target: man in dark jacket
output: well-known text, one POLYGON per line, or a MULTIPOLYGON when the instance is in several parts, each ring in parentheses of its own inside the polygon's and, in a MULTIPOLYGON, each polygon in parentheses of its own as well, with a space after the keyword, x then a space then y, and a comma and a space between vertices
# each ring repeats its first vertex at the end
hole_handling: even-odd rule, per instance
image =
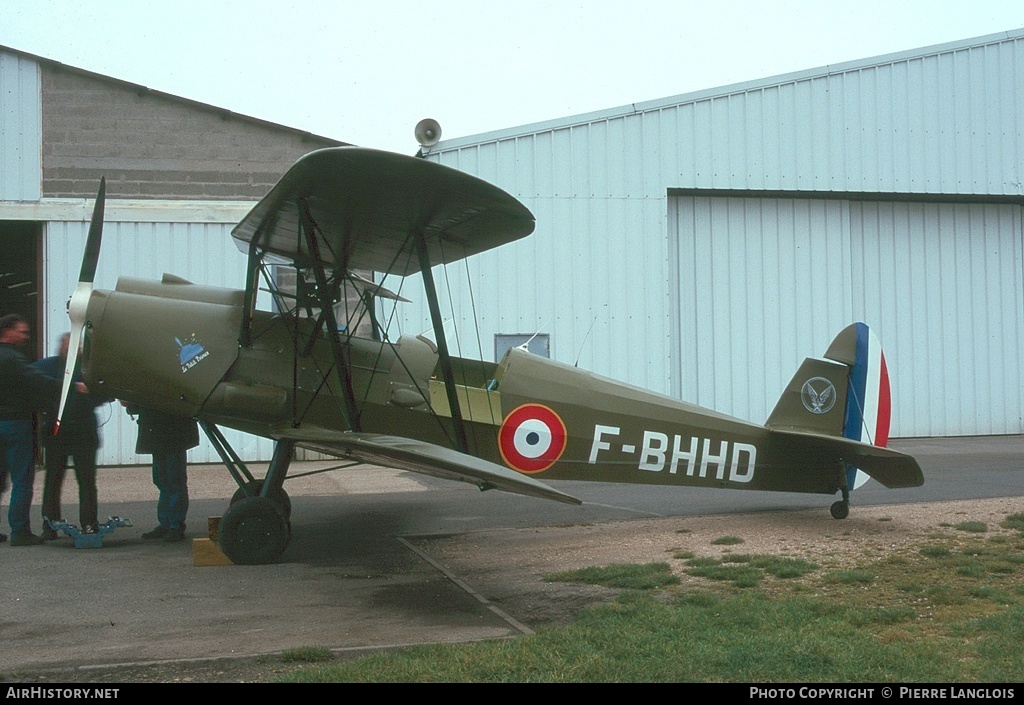
MULTIPOLYGON (((57 405, 62 383, 31 367, 24 355, 16 349, 28 340, 30 330, 26 321, 15 313, 0 317, 0 494, 6 487, 8 474, 11 478, 12 488, 8 517, 11 528, 11 546, 32 546, 42 543, 42 539, 31 532, 30 517, 34 479, 34 464, 32 438, 32 413, 57 405)), ((80 383, 77 387, 83 393, 88 390, 80 383)), ((6 540, 6 536, 0 533, 0 541, 6 540)))
MULTIPOLYGON (((84 533, 96 532, 98 520, 96 473, 96 457, 100 442, 97 420, 94 409, 108 400, 94 394, 81 394, 71 389, 58 433, 54 436, 53 427, 57 403, 43 417, 40 440, 45 450, 46 473, 41 514, 52 521, 61 519, 61 492, 69 457, 73 459, 79 494, 79 521, 84 533)), ((66 332, 60 337, 58 355, 38 361, 33 366, 52 378, 61 381, 66 365, 70 334, 66 332)), ((57 539, 57 532, 47 525, 42 531, 42 539, 47 540, 57 539)), ((76 370, 73 380, 77 383, 81 378, 81 372, 76 370)))
POLYGON ((151 409, 129 406, 128 413, 133 415, 137 413, 139 428, 136 451, 140 454, 152 454, 153 481, 159 492, 157 511, 159 526, 142 535, 142 539, 175 542, 183 540, 186 526, 185 522, 188 506, 187 471, 187 450, 199 444, 198 427, 194 420, 173 415, 151 409))

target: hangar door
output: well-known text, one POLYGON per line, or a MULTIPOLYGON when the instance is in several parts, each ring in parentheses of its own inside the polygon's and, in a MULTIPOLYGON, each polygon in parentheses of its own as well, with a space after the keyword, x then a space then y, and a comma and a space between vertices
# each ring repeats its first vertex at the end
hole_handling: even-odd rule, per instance
POLYGON ((670 294, 677 305, 676 359, 679 372, 673 391, 680 398, 760 423, 764 421, 803 357, 821 357, 835 333, 853 321, 864 321, 880 336, 889 364, 894 397, 893 436, 908 437, 1024 433, 1024 298, 1022 206, 1005 204, 769 198, 682 195, 669 201, 669 241, 674 274, 670 294))

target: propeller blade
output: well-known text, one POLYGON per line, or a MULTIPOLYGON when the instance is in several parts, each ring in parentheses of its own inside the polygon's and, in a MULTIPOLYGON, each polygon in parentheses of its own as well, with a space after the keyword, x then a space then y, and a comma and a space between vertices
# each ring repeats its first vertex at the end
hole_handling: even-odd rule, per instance
POLYGON ((62 385, 62 390, 53 432, 57 433, 61 422, 75 371, 85 323, 88 304, 91 295, 101 244, 105 198, 105 178, 101 178, 89 230, 78 284, 68 306, 71 328, 68 351, 62 385))
POLYGON ((99 255, 103 225, 105 197, 105 177, 102 176, 93 212, 81 269, 79 281, 93 283, 99 255))

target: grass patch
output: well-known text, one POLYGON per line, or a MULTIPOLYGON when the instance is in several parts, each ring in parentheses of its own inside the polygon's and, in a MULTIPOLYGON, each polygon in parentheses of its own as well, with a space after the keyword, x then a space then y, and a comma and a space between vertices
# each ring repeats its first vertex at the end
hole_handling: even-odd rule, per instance
POLYGON ((961 531, 973 533, 986 533, 988 530, 988 526, 985 522, 975 521, 967 521, 965 522, 961 522, 955 525, 955 528, 961 531))
POLYGON ((832 573, 828 573, 824 576, 826 582, 830 583, 851 584, 857 584, 872 583, 875 579, 875 574, 871 571, 860 569, 854 569, 852 570, 840 571, 832 573))
POLYGON ((287 663, 320 663, 333 660, 333 655, 329 648, 322 646, 305 646, 286 650, 281 655, 280 660, 287 663))
MULTIPOLYGON (((954 681, 961 666, 936 643, 926 640, 892 643, 876 634, 879 618, 857 619, 848 610, 802 596, 771 600, 755 592, 745 592, 733 597, 685 596, 673 604, 649 598, 620 601, 586 611, 574 624, 527 637, 474 644, 428 646, 380 654, 286 675, 281 679, 294 682, 694 682, 819 682, 954 681)), ((880 618, 887 625, 903 616, 880 618)))
POLYGON ((679 577, 673 574, 669 565, 662 562, 643 564, 613 564, 601 567, 591 567, 549 574, 542 578, 547 582, 575 582, 598 585, 608 587, 638 590, 650 590, 680 583, 679 577))
POLYGON ((758 585, 763 576, 763 572, 759 569, 748 566, 728 564, 716 564, 691 567, 686 570, 688 574, 712 580, 732 582, 737 587, 753 587, 758 585))
POLYGON ((744 543, 744 540, 742 538, 734 536, 723 536, 715 539, 711 541, 711 545, 735 545, 744 543))
POLYGON ((1004 528, 1013 529, 1024 531, 1024 513, 1016 513, 1007 516, 1007 517, 1001 524, 1004 528))
POLYGON ((801 559, 776 556, 762 556, 752 560, 751 565, 760 568, 777 578, 784 579, 790 579, 804 576, 819 569, 817 564, 801 559))

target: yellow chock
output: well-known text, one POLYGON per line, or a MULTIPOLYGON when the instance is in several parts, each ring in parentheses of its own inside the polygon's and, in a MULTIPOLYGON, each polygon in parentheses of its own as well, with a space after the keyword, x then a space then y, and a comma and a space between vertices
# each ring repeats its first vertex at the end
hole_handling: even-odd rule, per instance
POLYGON ((193 566, 210 566, 233 565, 232 561, 222 552, 217 542, 219 530, 220 517, 209 517, 208 522, 208 538, 193 538, 193 566))

